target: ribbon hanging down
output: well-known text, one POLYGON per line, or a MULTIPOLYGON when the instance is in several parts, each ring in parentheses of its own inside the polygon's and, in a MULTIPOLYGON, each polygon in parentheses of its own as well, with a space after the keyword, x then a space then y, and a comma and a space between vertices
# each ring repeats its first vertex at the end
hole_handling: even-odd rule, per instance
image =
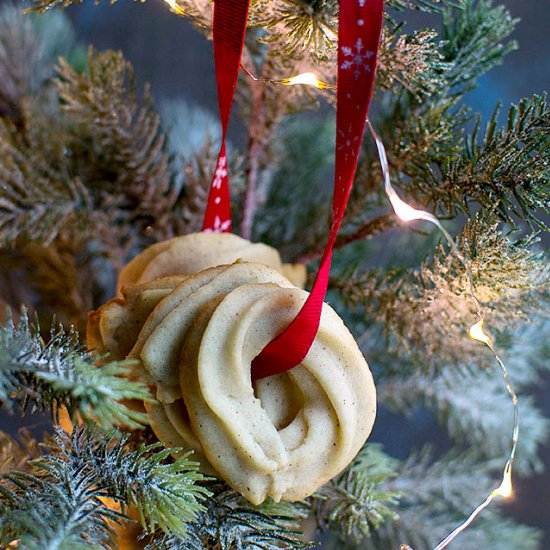
POLYGON ((314 340, 319 326, 322 308, 328 285, 333 248, 348 200, 357 165, 375 78, 376 62, 383 20, 383 0, 339 0, 339 25, 336 130, 336 151, 332 222, 328 241, 321 260, 319 269, 309 297, 296 317, 287 328, 265 347, 252 363, 252 378, 257 379, 289 371, 304 360, 314 340))
POLYGON ((214 5, 213 28, 214 55, 215 61, 219 109, 222 128, 222 141, 215 172, 210 189, 202 230, 214 232, 231 232, 232 228, 228 170, 226 147, 226 138, 229 121, 240 65, 246 29, 249 0, 215 0, 214 5))
MULTIPOLYGON (((329 237, 311 293, 299 313, 286 329, 264 348, 252 362, 252 378, 259 379, 291 370, 305 358, 316 336, 329 280, 333 246, 344 215, 355 173, 375 78, 376 62, 383 20, 383 0, 339 0, 339 28, 336 127, 336 154, 332 221, 329 237)), ((239 70, 246 27, 249 0, 215 0, 213 26, 214 48, 220 115, 222 126, 222 143, 210 192, 202 231, 231 232, 231 216, 229 186, 225 140, 239 70)))

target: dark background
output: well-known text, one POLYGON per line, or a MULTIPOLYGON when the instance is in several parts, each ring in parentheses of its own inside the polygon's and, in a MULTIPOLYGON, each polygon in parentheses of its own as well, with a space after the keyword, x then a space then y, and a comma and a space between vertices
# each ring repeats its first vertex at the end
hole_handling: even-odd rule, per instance
MULTIPOLYGON (((94 5, 90 0, 82 5, 68 8, 67 13, 76 26, 78 39, 83 43, 93 43, 97 49, 115 48, 123 50, 125 55, 134 65, 139 83, 150 82, 156 102, 163 99, 181 97, 207 108, 216 114, 217 110, 216 93, 211 44, 181 19, 171 13, 161 0, 151 0, 145 4, 121 1, 113 6, 105 4, 94 5)), ((504 113, 508 105, 528 95, 547 91, 550 78, 547 42, 550 3, 542 0, 500 0, 520 22, 514 36, 520 43, 520 49, 508 56, 505 65, 498 67, 482 78, 477 88, 468 95, 470 105, 486 117, 490 116, 498 100, 502 100, 504 113)), ((515 496, 505 509, 522 523, 540 527, 546 530, 546 538, 542 548, 550 548, 550 474, 544 474, 525 480, 515 480, 515 496)), ((550 378, 545 385, 533 390, 540 405, 550 417, 550 378)), ((393 445, 397 449, 409 446, 411 433, 392 431, 393 445)), ((233 122, 232 138, 238 144, 244 144, 244 139, 238 123, 233 122)), ((544 462, 550 470, 550 443, 542 451, 544 462)), ((434 429, 434 425, 429 419, 418 429, 427 433, 434 429)), ((421 16, 415 19, 414 24, 423 24, 421 16)), ((16 417, 8 419, 12 429, 16 417)))

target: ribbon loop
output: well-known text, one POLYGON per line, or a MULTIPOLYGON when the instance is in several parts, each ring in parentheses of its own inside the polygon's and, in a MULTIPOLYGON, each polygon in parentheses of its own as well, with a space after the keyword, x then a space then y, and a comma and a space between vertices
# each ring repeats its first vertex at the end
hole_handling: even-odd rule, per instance
POLYGON ((213 28, 214 51, 218 96, 218 100, 222 130, 222 142, 211 186, 203 223, 202 231, 219 232, 228 232, 232 229, 227 155, 225 143, 233 100, 236 87, 244 42, 248 12, 249 0, 215 0, 214 5, 213 28))
POLYGON ((333 246, 344 215, 356 169, 375 78, 376 62, 383 20, 383 0, 339 0, 339 27, 336 133, 336 156, 333 201, 333 215, 329 237, 312 290, 306 302, 296 317, 283 332, 265 347, 252 363, 252 378, 257 379, 289 371, 304 360, 314 340, 319 326, 323 303, 328 286, 333 246))

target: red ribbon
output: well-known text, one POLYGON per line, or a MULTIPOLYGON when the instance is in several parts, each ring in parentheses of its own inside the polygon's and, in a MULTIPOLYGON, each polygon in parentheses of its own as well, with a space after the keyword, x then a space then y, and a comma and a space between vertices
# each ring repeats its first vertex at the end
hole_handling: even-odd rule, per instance
MULTIPOLYGON (((265 347, 252 363, 252 378, 258 379, 286 372, 302 362, 306 356, 315 338, 319 326, 322 308, 328 285, 333 248, 349 197, 359 155, 375 78, 376 62, 383 22, 383 0, 340 0, 339 24, 335 179, 333 197, 333 213, 330 233, 310 295, 296 317, 283 332, 265 347)), ((231 222, 225 151, 225 134, 236 83, 246 23, 246 1, 215 0, 214 43, 221 118, 224 130, 222 148, 209 199, 204 226, 205 230, 229 231, 231 222), (231 45, 226 53, 223 44, 231 45)))
POLYGON ((214 5, 213 29, 214 52, 220 116, 222 127, 222 142, 213 179, 210 190, 202 230, 216 232, 231 232, 232 228, 228 170, 226 147, 226 137, 231 110, 238 77, 246 29, 249 0, 215 0, 214 5))

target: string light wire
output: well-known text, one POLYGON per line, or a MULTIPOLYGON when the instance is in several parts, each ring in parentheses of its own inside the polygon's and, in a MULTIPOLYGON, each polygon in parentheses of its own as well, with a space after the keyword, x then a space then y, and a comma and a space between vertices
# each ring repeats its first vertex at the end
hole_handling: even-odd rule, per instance
MULTIPOLYGON (((433 550, 443 550, 461 533, 469 526, 484 509, 488 507, 496 497, 509 497, 513 494, 512 477, 512 469, 516 453, 519 436, 519 407, 517 395, 511 383, 506 365, 497 352, 491 339, 483 330, 484 320, 481 305, 475 293, 473 275, 469 264, 459 250, 455 242, 436 217, 431 213, 413 208, 400 198, 391 182, 389 166, 384 145, 381 139, 367 118, 367 126, 376 144, 384 181, 384 189, 397 216, 404 221, 425 220, 436 226, 443 234, 452 251, 465 269, 468 279, 469 293, 474 303, 479 321, 470 327, 469 332, 470 337, 486 345, 492 352, 498 364, 508 392, 512 400, 514 413, 512 440, 511 450, 503 472, 502 483, 493 490, 479 506, 475 508, 468 518, 448 535, 436 546, 433 550)), ((402 545, 401 550, 413 550, 407 545, 402 545)))
MULTIPOLYGON (((416 209, 401 199, 391 182, 389 166, 384 143, 367 118, 367 127, 376 144, 384 182, 384 189, 395 213, 402 221, 425 220, 436 226, 443 235, 453 253, 463 266, 467 276, 469 294, 474 304, 478 321, 470 327, 469 334, 471 338, 484 344, 490 349, 497 362, 508 393, 513 403, 513 425, 511 450, 503 472, 502 480, 499 486, 493 490, 479 506, 474 509, 467 519, 441 541, 433 550, 443 550, 476 519, 479 514, 497 497, 508 498, 513 494, 512 471, 518 444, 520 427, 519 418, 519 405, 518 398, 510 379, 507 367, 499 355, 491 339, 483 330, 484 318, 481 304, 475 292, 474 279, 469 263, 460 251, 454 240, 435 215, 427 211, 416 209)), ((275 80, 256 77, 241 64, 244 72, 255 81, 268 84, 288 86, 295 84, 309 85, 321 89, 336 89, 336 86, 319 81, 313 73, 304 73, 292 77, 275 80)), ((400 550, 413 550, 409 545, 402 545, 400 550)))
MULTIPOLYGON (((519 438, 519 405, 517 395, 510 380, 507 367, 497 352, 490 338, 483 330, 484 319, 480 302, 475 293, 473 275, 469 264, 461 253, 451 236, 436 217, 429 212, 414 208, 401 199, 391 182, 388 160, 383 142, 367 118, 367 127, 376 144, 384 181, 384 189, 395 213, 403 221, 423 220, 431 223, 437 227, 444 236, 450 248, 465 269, 468 279, 469 293, 474 303, 479 321, 470 328, 469 335, 475 340, 485 344, 492 352, 498 364, 508 392, 513 402, 514 412, 512 443, 511 450, 503 472, 503 478, 501 484, 491 492, 483 502, 470 514, 468 518, 439 543, 433 550, 443 550, 476 519, 479 514, 497 497, 509 497, 513 494, 512 477, 512 470, 519 438)), ((255 82, 282 86, 305 85, 321 89, 335 90, 337 86, 320 81, 313 72, 302 73, 295 76, 278 79, 272 79, 256 77, 241 63, 241 69, 255 82)), ((175 0, 164 0, 175 14, 190 17, 178 5, 175 0)), ((402 545, 400 550, 413 550, 409 545, 402 545)))

